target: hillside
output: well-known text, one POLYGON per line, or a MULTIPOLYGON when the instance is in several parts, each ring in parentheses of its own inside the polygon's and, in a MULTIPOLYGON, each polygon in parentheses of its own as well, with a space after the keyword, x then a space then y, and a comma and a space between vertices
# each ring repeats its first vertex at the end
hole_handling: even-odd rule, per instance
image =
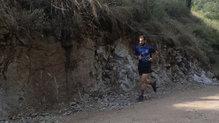
POLYGON ((193 12, 186 8, 183 0, 139 0, 135 1, 131 0, 90 0, 86 1, 82 0, 67 0, 63 1, 59 0, 41 0, 37 1, 31 0, 0 0, 0 46, 1 50, 0 55, 0 105, 0 118, 5 119, 16 114, 30 115, 36 112, 47 111, 62 108, 71 102, 78 103, 85 108, 90 102, 90 100, 104 99, 107 95, 118 95, 135 91, 139 83, 139 78, 137 70, 137 62, 133 56, 133 50, 138 43, 138 36, 143 33, 147 38, 149 44, 157 49, 160 53, 158 58, 153 64, 154 73, 152 75, 152 79, 156 79, 158 83, 162 88, 166 88, 175 83, 196 83, 207 84, 216 83, 219 76, 218 65, 218 42, 219 32, 217 27, 210 25, 199 16, 193 12))

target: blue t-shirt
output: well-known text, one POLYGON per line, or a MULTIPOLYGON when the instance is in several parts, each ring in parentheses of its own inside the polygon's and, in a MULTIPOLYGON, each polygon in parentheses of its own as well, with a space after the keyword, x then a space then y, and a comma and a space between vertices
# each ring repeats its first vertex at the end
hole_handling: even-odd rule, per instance
POLYGON ((141 54, 142 58, 143 59, 139 60, 138 67, 152 66, 151 65, 151 61, 150 63, 149 58, 153 57, 152 56, 152 52, 153 54, 156 50, 149 45, 147 45, 144 47, 143 47, 139 45, 135 48, 134 53, 136 56, 140 56, 141 54))

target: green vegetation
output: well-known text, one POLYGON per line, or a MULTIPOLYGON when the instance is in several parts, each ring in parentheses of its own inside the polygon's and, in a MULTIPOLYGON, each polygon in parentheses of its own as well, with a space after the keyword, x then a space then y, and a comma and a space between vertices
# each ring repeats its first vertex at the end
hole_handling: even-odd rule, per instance
POLYGON ((219 20, 219 1, 217 0, 207 0, 209 1, 203 0, 192 0, 193 2, 193 10, 197 11, 201 13, 203 13, 201 14, 208 18, 214 20, 214 19, 219 20))
POLYGON ((219 55, 218 57, 219 51, 219 1, 217 0, 207 0, 209 1, 201 0, 192 0, 193 2, 192 10, 192 14, 199 19, 203 21, 200 25, 195 27, 193 31, 193 35, 194 33, 196 37, 200 39, 201 43, 204 48, 205 51, 209 58, 212 65, 212 69, 215 73, 219 74, 219 69, 218 71, 219 63, 219 55))
MULTIPOLYGON (((123 17, 125 13, 124 13, 125 11, 127 15, 134 16, 132 17, 136 20, 142 19, 141 20, 157 19, 160 19, 165 17, 169 15, 172 16, 178 17, 179 16, 185 16, 189 14, 189 11, 184 4, 185 4, 184 0, 144 0, 139 0, 135 1, 129 0, 120 0, 121 4, 111 7, 112 8, 115 10, 114 13, 118 13, 122 12, 119 17, 123 17), (137 15, 139 18, 136 18, 137 15)), ((130 16, 126 17, 128 18, 130 16)))
POLYGON ((192 9, 193 11, 193 15, 197 17, 202 20, 205 24, 204 26, 203 24, 198 27, 193 31, 195 35, 205 40, 210 46, 214 48, 214 50, 218 50, 219 46, 219 1, 217 0, 206 1, 200 0, 193 0, 193 5, 192 9))

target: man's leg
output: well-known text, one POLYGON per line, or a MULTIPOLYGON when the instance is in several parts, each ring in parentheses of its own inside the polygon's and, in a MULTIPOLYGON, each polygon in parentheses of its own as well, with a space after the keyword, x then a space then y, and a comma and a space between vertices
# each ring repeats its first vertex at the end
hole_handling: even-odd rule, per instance
POLYGON ((146 74, 142 74, 141 77, 141 84, 140 93, 141 93, 139 97, 137 99, 138 101, 142 101, 143 99, 144 92, 146 89, 146 84, 150 84, 152 87, 155 93, 157 88, 156 86, 156 82, 152 83, 149 79, 148 81, 148 78, 150 74, 148 73, 146 74))
POLYGON ((151 84, 151 82, 147 79, 149 76, 149 74, 142 74, 141 79, 141 86, 140 91, 141 89, 141 93, 142 97, 146 88, 146 84, 151 84))
MULTIPOLYGON (((141 88, 142 91, 140 92, 144 93, 143 89, 144 91, 146 88, 146 84, 147 84, 151 85, 153 89, 153 90, 155 93, 158 87, 156 85, 156 81, 152 83, 149 79, 148 81, 148 78, 150 74, 149 73, 147 74, 143 74, 142 77, 143 75, 145 76, 141 78, 142 83, 141 88), (145 84, 143 84, 144 82, 145 84)), ((143 94, 142 93, 142 95, 143 95, 143 94)))

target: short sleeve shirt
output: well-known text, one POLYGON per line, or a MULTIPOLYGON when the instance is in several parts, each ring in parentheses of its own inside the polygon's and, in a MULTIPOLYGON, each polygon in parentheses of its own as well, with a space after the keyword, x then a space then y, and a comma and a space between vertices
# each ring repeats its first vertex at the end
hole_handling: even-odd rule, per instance
POLYGON ((153 57, 152 56, 152 52, 153 54, 156 50, 152 47, 149 45, 145 45, 147 46, 143 47, 139 45, 137 46, 136 47, 134 51, 134 53, 136 56, 140 56, 141 54, 142 58, 143 59, 139 60, 138 67, 152 66, 151 65, 151 61, 150 63, 149 58, 153 57))

